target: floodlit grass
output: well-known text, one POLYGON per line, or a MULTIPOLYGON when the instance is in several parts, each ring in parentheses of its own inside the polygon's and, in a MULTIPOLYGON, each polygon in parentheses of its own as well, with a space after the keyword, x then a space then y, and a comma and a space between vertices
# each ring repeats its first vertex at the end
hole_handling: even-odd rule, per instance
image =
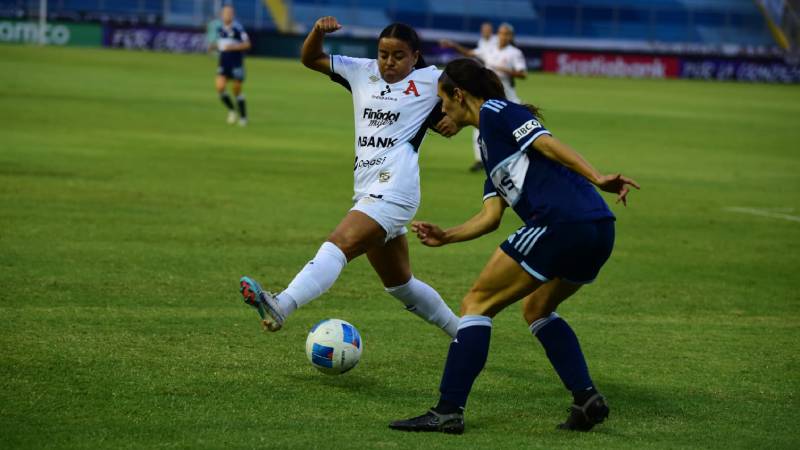
MULTIPOLYGON (((800 217, 800 90, 796 86, 571 78, 534 74, 519 85, 520 96, 543 107, 547 126, 603 171, 623 171, 643 184, 626 209, 617 205, 617 246, 599 279, 559 309, 579 335, 594 379, 613 407, 609 421, 588 435, 557 432, 553 426, 565 417, 569 399, 515 305, 496 317, 489 360, 470 397, 465 436, 405 434, 388 430, 388 421, 417 414, 434 404, 448 344, 445 334, 405 311, 381 286, 365 259, 353 261, 327 295, 294 314, 280 334, 261 334, 255 314, 238 299, 238 277, 249 273, 273 289, 284 288, 349 208, 352 191, 352 104, 347 91, 291 60, 248 59, 247 96, 252 119, 246 130, 224 124, 225 112, 213 91, 214 61, 210 57, 112 51, 3 46, 0 53, 0 448, 234 448, 238 447, 351 448, 798 448, 800 349, 800 222, 728 211, 737 206, 800 217), (366 346, 357 369, 341 377, 322 376, 305 361, 304 342, 308 327, 324 317, 344 318, 359 327, 366 346)), ((468 131, 450 140, 430 135, 421 149, 423 202, 417 217, 451 226, 471 216, 480 207, 483 177, 466 172, 471 161, 468 131)), ((413 273, 438 289, 454 309, 493 250, 520 222, 510 213, 500 231, 476 241, 433 250, 411 241, 413 273)))

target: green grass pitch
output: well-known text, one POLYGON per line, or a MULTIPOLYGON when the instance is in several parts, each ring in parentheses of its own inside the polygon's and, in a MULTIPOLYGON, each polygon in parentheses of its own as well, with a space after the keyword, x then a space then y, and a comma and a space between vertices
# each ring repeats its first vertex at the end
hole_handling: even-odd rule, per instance
MULTIPOLYGON (((617 205, 617 246, 601 277, 559 309, 580 337, 593 377, 613 407, 609 421, 588 435, 557 432, 553 427, 565 417, 569 399, 515 305, 496 317, 488 365, 477 381, 467 409, 467 433, 462 436, 405 434, 387 429, 388 421, 420 413, 433 404, 449 341, 442 332, 407 313, 383 289, 364 258, 351 263, 330 293, 294 314, 280 334, 262 334, 255 314, 238 298, 238 277, 249 273, 273 289, 284 288, 349 208, 352 191, 352 102, 345 90, 291 60, 249 59, 246 89, 252 120, 246 129, 225 125, 225 112, 213 90, 214 61, 211 57, 98 50, 58 49, 0 45, 0 447, 5 448, 689 448, 799 448, 800 412, 800 222, 800 141, 800 89, 796 86, 579 78, 533 74, 519 85, 521 97, 542 106, 548 127, 603 171, 621 171, 640 181, 643 190, 632 194, 628 209, 617 205), (308 327, 326 317, 340 317, 358 326, 366 347, 358 368, 340 378, 321 375, 307 363, 303 346, 308 327), (751 207, 771 217, 732 211, 751 207)), ((466 172, 471 156, 468 131, 449 140, 430 134, 421 150, 423 203, 416 217, 446 225, 458 224, 480 208, 483 177, 466 172)), ((431 250, 411 241, 413 273, 438 289, 454 309, 495 247, 520 223, 511 213, 498 231, 477 241, 431 250)))

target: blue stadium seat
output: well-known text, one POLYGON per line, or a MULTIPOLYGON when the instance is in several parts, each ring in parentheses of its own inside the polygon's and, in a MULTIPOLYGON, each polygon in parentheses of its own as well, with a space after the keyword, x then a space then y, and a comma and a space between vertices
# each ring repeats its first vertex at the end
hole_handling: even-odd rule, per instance
POLYGON ((66 10, 84 12, 95 11, 99 11, 99 0, 63 0, 63 9, 66 10))
POLYGON ((383 28, 391 22, 389 18, 383 10, 374 8, 363 8, 353 9, 348 6, 324 5, 295 3, 290 10, 294 21, 310 27, 319 17, 329 15, 336 16, 343 25, 360 26, 364 27, 383 28))

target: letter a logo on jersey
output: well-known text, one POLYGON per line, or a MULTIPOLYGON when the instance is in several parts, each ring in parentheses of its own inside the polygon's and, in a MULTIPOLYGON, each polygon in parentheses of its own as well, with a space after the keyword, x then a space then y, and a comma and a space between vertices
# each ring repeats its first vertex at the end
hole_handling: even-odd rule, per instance
POLYGON ((403 92, 405 95, 409 95, 412 91, 414 93, 415 97, 419 97, 420 95, 417 89, 413 80, 410 80, 407 89, 403 92))

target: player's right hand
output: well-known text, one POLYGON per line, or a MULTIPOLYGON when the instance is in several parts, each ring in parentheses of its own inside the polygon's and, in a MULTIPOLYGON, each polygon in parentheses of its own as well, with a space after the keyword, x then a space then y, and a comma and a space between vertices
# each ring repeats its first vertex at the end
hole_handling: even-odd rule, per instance
POLYGON ((318 19, 314 26, 315 29, 324 33, 331 33, 336 31, 342 28, 342 25, 338 23, 337 19, 332 16, 326 16, 318 19))
POLYGON ((412 230, 424 245, 432 247, 437 247, 445 244, 445 232, 437 225, 426 222, 414 221, 411 225, 412 230))

